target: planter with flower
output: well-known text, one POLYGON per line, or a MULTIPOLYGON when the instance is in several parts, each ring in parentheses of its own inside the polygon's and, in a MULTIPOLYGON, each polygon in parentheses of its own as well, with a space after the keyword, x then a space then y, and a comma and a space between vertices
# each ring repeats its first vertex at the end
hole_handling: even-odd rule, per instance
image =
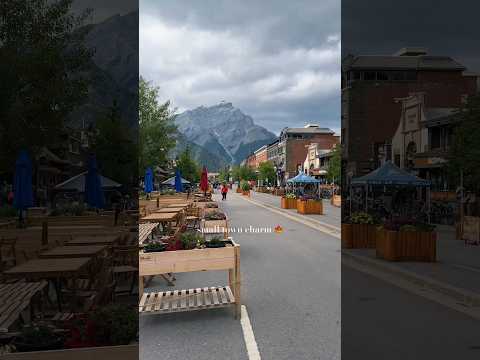
POLYGON ((364 212, 357 212, 348 217, 341 225, 341 230, 342 248, 376 248, 376 239, 377 225, 372 215, 364 212))
POLYGON ((376 257, 391 261, 407 261, 436 262, 436 243, 437 237, 434 226, 430 224, 420 223, 413 219, 403 218, 395 218, 387 222, 377 229, 376 257))
POLYGON ((303 214, 314 214, 323 215, 323 204, 321 199, 317 199, 313 197, 305 196, 303 196, 297 199, 296 209, 297 207, 297 212, 303 214))
POLYGON ((296 195, 292 193, 289 193, 284 196, 281 197, 281 208, 286 209, 296 209, 297 207, 297 202, 296 195))
POLYGON ((241 183, 242 195, 249 196, 250 196, 250 192, 251 188, 249 183, 245 181, 241 183))

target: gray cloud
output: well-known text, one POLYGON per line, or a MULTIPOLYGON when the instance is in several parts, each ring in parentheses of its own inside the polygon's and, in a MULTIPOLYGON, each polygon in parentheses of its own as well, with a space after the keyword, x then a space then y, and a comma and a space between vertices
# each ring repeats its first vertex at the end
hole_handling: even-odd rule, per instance
POLYGON ((340 1, 200 1, 165 1, 141 0, 140 5, 140 73, 160 87, 162 100, 170 99, 180 111, 202 105, 211 105, 224 100, 229 101, 253 117, 259 123, 276 132, 285 126, 301 126, 308 122, 313 122, 339 129, 340 43, 340 1))

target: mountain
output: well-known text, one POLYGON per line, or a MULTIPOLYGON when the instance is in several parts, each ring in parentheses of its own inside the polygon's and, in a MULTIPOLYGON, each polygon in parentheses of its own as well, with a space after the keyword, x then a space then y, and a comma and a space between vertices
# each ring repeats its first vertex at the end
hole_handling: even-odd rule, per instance
MULTIPOLYGON (((180 132, 187 141, 201 147, 204 152, 210 153, 221 159, 226 164, 238 164, 249 154, 263 145, 270 143, 276 139, 275 135, 264 128, 254 123, 252 117, 246 115, 239 109, 234 107, 232 103, 222 102, 221 103, 210 107, 201 106, 192 110, 185 111, 176 117, 176 123, 180 132)), ((209 160, 202 156, 201 160, 205 161, 209 160)))
POLYGON ((171 158, 175 158, 188 147, 197 163, 207 167, 210 171, 215 171, 224 167, 228 164, 225 159, 210 151, 206 148, 189 141, 186 138, 183 134, 179 134, 177 138, 177 144, 174 150, 172 151, 171 158))
POLYGON ((104 115, 106 110, 115 102, 119 108, 122 119, 133 128, 138 128, 138 12, 132 12, 125 15, 115 15, 98 24, 87 25, 88 33, 85 38, 86 47, 95 51, 85 75, 90 79, 89 97, 85 104, 74 111, 71 116, 70 126, 79 127, 95 122, 98 117, 104 115))

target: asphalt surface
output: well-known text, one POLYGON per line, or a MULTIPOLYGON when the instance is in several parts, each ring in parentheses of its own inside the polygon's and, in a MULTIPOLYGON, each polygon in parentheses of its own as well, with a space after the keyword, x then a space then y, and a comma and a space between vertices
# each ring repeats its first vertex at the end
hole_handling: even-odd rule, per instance
POLYGON ((391 360, 430 359, 440 360, 455 359, 469 360, 480 359, 480 322, 468 316, 444 306, 396 287, 364 273, 354 270, 346 266, 342 266, 342 360, 380 360, 387 359, 391 360))
MULTIPOLYGON (((246 306, 261 357, 265 360, 293 359, 297 360, 340 359, 340 240, 244 200, 240 195, 229 193, 227 202, 220 203, 231 220, 231 227, 274 227, 280 224, 284 233, 265 233, 261 234, 243 233, 232 234, 241 247, 242 303, 246 306)), ((217 359, 248 359, 240 322, 235 320, 230 309, 219 309, 167 315, 142 316, 140 322, 140 360, 159 359, 206 360, 217 359)), ((204 272, 177 274, 176 289, 204 286, 213 286, 227 283, 225 272, 204 272)), ((150 286, 156 289, 170 289, 157 277, 150 286)))

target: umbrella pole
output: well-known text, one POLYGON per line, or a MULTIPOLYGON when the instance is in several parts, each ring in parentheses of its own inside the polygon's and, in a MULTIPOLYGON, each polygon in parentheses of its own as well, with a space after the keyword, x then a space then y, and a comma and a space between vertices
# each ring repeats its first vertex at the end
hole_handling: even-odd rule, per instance
POLYGON ((368 184, 366 185, 365 196, 365 212, 368 212, 368 184))

